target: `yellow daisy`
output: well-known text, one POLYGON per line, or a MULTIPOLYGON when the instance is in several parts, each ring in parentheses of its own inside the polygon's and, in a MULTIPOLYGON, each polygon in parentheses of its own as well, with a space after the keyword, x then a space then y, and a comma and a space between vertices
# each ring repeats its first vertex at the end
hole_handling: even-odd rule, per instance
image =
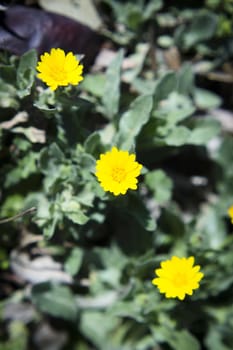
POLYGON ((40 79, 49 86, 51 90, 56 90, 58 86, 66 86, 70 84, 74 85, 78 85, 83 79, 82 75, 83 69, 83 65, 79 64, 79 61, 71 51, 66 55, 62 49, 58 48, 52 48, 49 54, 47 52, 40 56, 40 60, 36 67, 39 72, 37 76, 40 79))
POLYGON ((231 220, 232 225, 233 223, 233 204, 228 210, 228 214, 231 220))
POLYGON ((161 268, 154 271, 159 276, 152 280, 152 283, 157 286, 161 293, 165 293, 165 298, 174 298, 178 297, 181 301, 184 299, 186 294, 191 295, 193 294, 193 290, 199 288, 199 281, 203 278, 204 274, 198 270, 200 270, 200 265, 193 266, 194 262, 194 257, 192 256, 188 258, 181 258, 174 256, 169 260, 163 261, 161 264, 161 268))
POLYGON ((135 154, 129 154, 128 151, 119 150, 115 147, 113 147, 112 150, 100 155, 100 159, 96 163, 96 175, 99 181, 102 188, 106 191, 112 192, 115 196, 126 193, 128 189, 136 190, 138 181, 137 178, 140 174, 141 169, 142 165, 135 161, 135 154))

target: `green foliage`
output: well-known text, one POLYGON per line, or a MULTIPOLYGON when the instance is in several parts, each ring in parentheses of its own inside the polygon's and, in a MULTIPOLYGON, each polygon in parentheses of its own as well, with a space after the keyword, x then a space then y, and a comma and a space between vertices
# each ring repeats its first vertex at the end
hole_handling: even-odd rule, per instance
POLYGON ((61 317, 65 319, 74 321, 77 317, 77 310, 75 306, 75 301, 74 297, 70 291, 68 287, 50 284, 51 283, 45 283, 43 284, 39 284, 35 286, 32 290, 32 296, 31 294, 32 301, 38 308, 38 309, 43 311, 53 316, 61 317))
POLYGON ((29 95, 31 91, 31 88, 33 84, 35 75, 35 69, 37 61, 37 54, 35 50, 31 50, 23 55, 20 59, 18 69, 17 68, 16 82, 18 90, 18 94, 20 98, 22 98, 29 95))
POLYGON ((67 272, 71 275, 76 275, 80 268, 82 263, 83 256, 83 252, 81 248, 73 248, 70 254, 65 263, 64 267, 67 272))
POLYGON ((119 107, 120 89, 120 74, 121 66, 123 58, 123 51, 120 51, 118 55, 113 59, 106 72, 106 81, 103 93, 102 100, 105 111, 105 114, 108 119, 112 119, 118 112, 119 107))
POLYGON ((161 170, 154 170, 146 174, 145 178, 145 182, 148 187, 152 192, 155 199, 159 204, 163 204, 170 200, 172 195, 172 182, 166 174, 161 170))
POLYGON ((105 70, 88 72, 79 86, 60 87, 56 92, 51 91, 35 78, 37 59, 34 49, 19 57, 5 53, 0 55, 0 145, 1 211, 0 264, 2 288, 0 350, 23 350, 35 342, 35 332, 45 322, 65 334, 61 350, 133 350, 171 349, 178 350, 229 350, 233 348, 232 328, 233 324, 232 227, 227 211, 233 203, 233 152, 232 129, 222 117, 224 110, 233 106, 228 96, 231 72, 229 60, 233 53, 232 42, 229 32, 232 27, 232 1, 207 0, 203 2, 178 2, 171 5, 162 1, 114 1, 104 0, 97 3, 111 28, 104 32, 113 43, 115 55, 105 70), (102 190, 95 175, 96 159, 114 146, 135 154, 137 161, 143 166, 136 191, 129 190, 126 195, 116 197, 102 190), (193 256, 205 275, 198 289, 182 302, 175 299, 166 299, 151 282, 160 262, 174 256, 193 256), (8 307, 12 304, 23 302, 32 307, 35 315, 28 320, 24 313, 9 313, 8 307))
POLYGON ((188 27, 180 27, 177 36, 177 40, 180 41, 180 42, 184 49, 189 49, 195 45, 203 41, 210 39, 215 35, 217 27, 217 17, 215 14, 204 11, 199 11, 196 15, 188 27))
POLYGON ((27 349, 28 337, 28 331, 25 325, 19 321, 15 321, 10 324, 9 329, 9 340, 4 342, 0 342, 0 346, 2 350, 25 350, 27 349))
POLYGON ((119 148, 129 150, 134 146, 136 137, 139 133, 144 125, 149 121, 150 115, 152 108, 152 96, 148 96, 144 95, 145 96, 140 96, 132 102, 132 103, 129 107, 128 111, 123 114, 120 120, 119 125, 118 140, 117 144, 119 148))

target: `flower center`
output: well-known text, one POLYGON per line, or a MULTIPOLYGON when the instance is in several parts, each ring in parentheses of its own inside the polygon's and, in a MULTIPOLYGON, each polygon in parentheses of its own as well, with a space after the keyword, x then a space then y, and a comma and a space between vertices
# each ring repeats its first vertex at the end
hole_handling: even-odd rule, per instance
POLYGON ((125 169, 119 167, 115 167, 112 171, 112 174, 111 174, 114 181, 120 183, 125 179, 126 174, 125 169))
POLYGON ((177 287, 182 287, 186 285, 187 283, 187 278, 186 274, 182 273, 178 273, 180 272, 176 273, 173 279, 173 284, 177 287))
POLYGON ((56 81, 62 81, 66 79, 67 77, 67 75, 65 71, 63 70, 65 69, 59 69, 57 70, 52 72, 53 79, 56 81))

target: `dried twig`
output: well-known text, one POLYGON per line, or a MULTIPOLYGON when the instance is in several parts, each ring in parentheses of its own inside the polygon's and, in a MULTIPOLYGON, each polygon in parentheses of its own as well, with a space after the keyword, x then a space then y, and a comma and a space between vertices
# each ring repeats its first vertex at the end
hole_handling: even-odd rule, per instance
POLYGON ((9 222, 15 220, 24 216, 25 215, 33 213, 38 209, 36 207, 32 207, 28 209, 26 209, 26 210, 19 213, 12 217, 3 219, 0 220, 0 224, 8 223, 9 222))

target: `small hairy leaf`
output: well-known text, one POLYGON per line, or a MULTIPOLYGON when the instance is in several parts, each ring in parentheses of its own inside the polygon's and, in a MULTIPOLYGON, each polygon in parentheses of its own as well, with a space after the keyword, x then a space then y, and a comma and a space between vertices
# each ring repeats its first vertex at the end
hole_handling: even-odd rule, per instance
POLYGON ((18 96, 22 98, 29 95, 31 91, 31 88, 33 84, 35 77, 35 75, 36 71, 35 71, 37 60, 37 55, 35 50, 34 49, 32 50, 27 52, 21 56, 17 72, 17 76, 18 96))
POLYGON ((129 149, 132 147, 135 138, 139 133, 144 124, 146 124, 149 119, 152 108, 152 96, 148 95, 143 95, 145 96, 140 96, 135 99, 130 106, 129 110, 125 113, 123 115, 120 120, 119 127, 119 142, 118 140, 119 146, 123 149, 129 149))
POLYGON ((77 311, 74 297, 69 288, 64 286, 56 285, 48 282, 36 285, 32 288, 32 292, 31 297, 32 301, 40 310, 49 314, 53 316, 65 319, 74 321, 77 316, 77 311))
POLYGON ((121 67, 123 59, 123 51, 121 50, 112 61, 109 66, 106 73, 106 81, 104 90, 104 94, 102 98, 102 102, 104 106, 105 110, 105 114, 108 119, 113 119, 113 118, 118 112, 119 107, 120 91, 120 81, 121 67))

